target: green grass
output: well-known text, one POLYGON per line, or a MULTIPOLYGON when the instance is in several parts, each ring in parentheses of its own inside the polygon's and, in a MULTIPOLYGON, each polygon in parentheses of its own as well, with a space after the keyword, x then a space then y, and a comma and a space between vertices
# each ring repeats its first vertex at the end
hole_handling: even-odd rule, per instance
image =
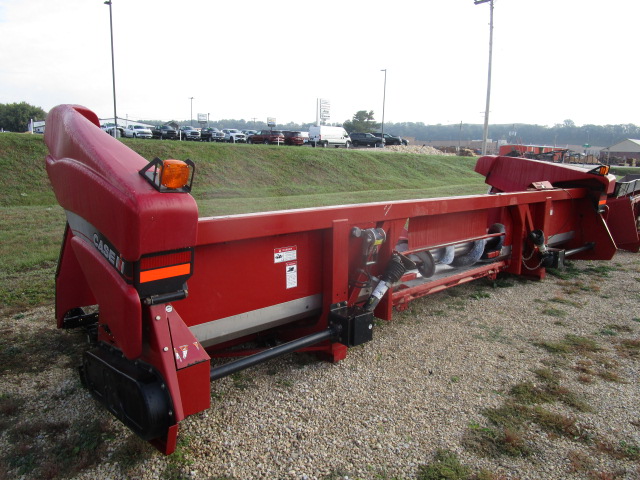
POLYGON ((455 453, 445 450, 438 450, 433 461, 425 466, 419 466, 417 478, 420 480, 462 480, 469 479, 471 475, 471 469, 461 463, 455 453))
POLYGON ((551 382, 541 385, 535 385, 530 382, 522 382, 513 386, 510 391, 510 395, 518 402, 522 404, 529 404, 550 403, 559 401, 576 410, 583 412, 589 412, 593 409, 576 394, 561 386, 555 382, 551 382))
POLYGON ((567 312, 560 309, 555 308, 551 307, 547 307, 549 308, 545 308, 540 312, 546 315, 556 317, 565 317, 567 314, 567 312))
POLYGON ((584 337, 571 334, 566 334, 563 340, 556 342, 545 341, 536 343, 536 345, 546 350, 551 353, 556 353, 560 354, 571 353, 577 354, 594 353, 602 350, 594 340, 584 337))
POLYGON ((512 457, 529 457, 533 452, 532 447, 527 444, 521 432, 507 428, 491 428, 487 427, 481 428, 469 428, 464 434, 462 441, 463 446, 473 452, 481 456, 494 458, 502 455, 506 455, 512 457))
POLYGON ((107 423, 97 420, 88 420, 71 425, 67 422, 43 421, 27 419, 15 426, 8 432, 11 442, 11 448, 4 453, 8 467, 14 470, 20 475, 24 475, 30 478, 64 478, 73 476, 99 462, 105 453, 105 441, 113 435, 107 423))
POLYGON ((192 464, 190 442, 191 440, 188 435, 183 434, 178 437, 176 449, 172 455, 167 460, 166 467, 161 476, 162 480, 187 480, 192 478, 188 472, 188 467, 192 464))
POLYGON ((639 173, 639 171, 638 167, 628 167, 612 166, 610 169, 610 173, 614 175, 619 179, 623 177, 628 174, 635 174, 639 173))
MULTIPOLYGON (((592 407, 576 393, 560 384, 561 374, 547 367, 533 370, 538 382, 524 381, 512 386, 503 404, 497 407, 484 409, 481 413, 491 425, 483 427, 474 422, 463 434, 462 446, 478 455, 495 458, 504 455, 514 457, 526 457, 535 453, 535 447, 528 438, 531 426, 535 424, 552 436, 562 436, 574 441, 589 442, 591 437, 588 431, 578 423, 575 417, 556 413, 541 407, 540 404, 562 403, 579 412, 593 412, 592 407)), ((575 337, 565 339, 567 347, 576 343, 575 337)))
POLYGON ((640 358, 640 339, 623 339, 616 347, 618 354, 623 357, 636 359, 640 358))
POLYGON ((0 168, 4 174, 0 178, 0 207, 9 206, 18 206, 51 205, 55 203, 55 198, 45 171, 45 158, 47 151, 43 141, 43 137, 39 135, 3 134, 0 139, 0 168))
MULTIPOLYGON (((475 159, 465 157, 433 156, 377 151, 370 149, 357 150, 280 147, 275 146, 122 139, 123 143, 146 159, 161 158, 192 159, 196 165, 193 195, 197 202, 200 216, 209 216, 346 204, 485 193, 484 178, 474 172, 475 159)), ((64 212, 57 204, 45 170, 46 147, 42 136, 6 133, 0 136, 0 166, 4 174, 0 177, 0 281, 3 285, 0 295, 0 306, 9 314, 29 308, 52 303, 54 296, 54 275, 65 223, 64 212)))
POLYGON ((51 328, 42 328, 35 331, 24 331, 20 329, 13 331, 4 328, 0 330, 0 378, 7 373, 16 374, 39 371, 41 365, 50 365, 56 362, 62 362, 62 366, 74 366, 81 353, 86 345, 86 340, 81 330, 59 330, 55 329, 51 328))

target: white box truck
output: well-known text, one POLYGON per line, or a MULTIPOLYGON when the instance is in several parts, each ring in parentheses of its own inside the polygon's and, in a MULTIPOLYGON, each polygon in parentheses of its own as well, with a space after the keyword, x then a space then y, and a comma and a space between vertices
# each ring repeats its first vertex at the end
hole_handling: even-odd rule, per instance
POLYGON ((326 147, 333 146, 337 148, 342 147, 347 148, 351 148, 351 140, 347 132, 341 127, 326 126, 322 125, 323 126, 311 126, 309 129, 309 143, 314 147, 326 147))

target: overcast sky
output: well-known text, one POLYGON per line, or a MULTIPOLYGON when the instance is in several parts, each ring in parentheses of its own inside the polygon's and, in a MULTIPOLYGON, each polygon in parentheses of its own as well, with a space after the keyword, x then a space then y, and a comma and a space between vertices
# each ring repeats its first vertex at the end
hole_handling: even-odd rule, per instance
MULTIPOLYGON (((376 120, 382 120, 384 78, 387 69, 385 122, 483 123, 486 98, 489 43, 489 3, 474 5, 473 0, 422 0, 402 1, 326 0, 316 1, 112 0, 117 107, 118 117, 133 119, 185 120, 204 112, 212 120, 229 118, 251 120, 275 117, 278 123, 315 121, 316 98, 329 99, 332 122, 344 122, 359 110, 374 110, 376 120)), ((524 123, 552 125, 571 118, 577 125, 640 123, 639 67, 638 62, 640 3, 636 0, 495 0, 493 64, 490 123, 524 123)), ((84 105, 102 117, 113 117, 109 8, 102 0, 0 0, 0 103, 27 102, 47 110, 62 102, 84 105)))

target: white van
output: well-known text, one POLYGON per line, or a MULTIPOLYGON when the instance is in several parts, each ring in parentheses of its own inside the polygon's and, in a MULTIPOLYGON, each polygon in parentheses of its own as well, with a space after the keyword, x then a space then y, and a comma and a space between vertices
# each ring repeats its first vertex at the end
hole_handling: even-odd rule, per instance
POLYGON ((323 126, 311 126, 309 129, 309 138, 308 142, 314 147, 318 146, 321 147, 329 147, 329 146, 349 148, 351 147, 351 140, 347 132, 341 127, 326 126, 322 125, 323 126))

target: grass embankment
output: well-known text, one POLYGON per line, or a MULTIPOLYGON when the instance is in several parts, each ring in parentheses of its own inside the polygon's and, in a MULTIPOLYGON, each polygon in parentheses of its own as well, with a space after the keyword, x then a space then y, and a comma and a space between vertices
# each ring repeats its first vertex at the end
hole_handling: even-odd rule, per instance
MULTIPOLYGON (((487 191, 482 177, 473 172, 475 158, 429 156, 378 151, 371 149, 353 150, 253 145, 241 145, 123 139, 124 143, 148 160, 156 157, 163 158, 191 159, 197 164, 193 195, 197 200, 201 216, 242 213, 341 204, 479 193, 487 191)), ((7 133, 0 135, 0 164, 3 174, 0 178, 0 279, 4 286, 0 294, 0 305, 13 311, 23 308, 51 303, 53 299, 53 279, 65 221, 63 211, 57 204, 44 167, 47 150, 42 137, 7 133)))

